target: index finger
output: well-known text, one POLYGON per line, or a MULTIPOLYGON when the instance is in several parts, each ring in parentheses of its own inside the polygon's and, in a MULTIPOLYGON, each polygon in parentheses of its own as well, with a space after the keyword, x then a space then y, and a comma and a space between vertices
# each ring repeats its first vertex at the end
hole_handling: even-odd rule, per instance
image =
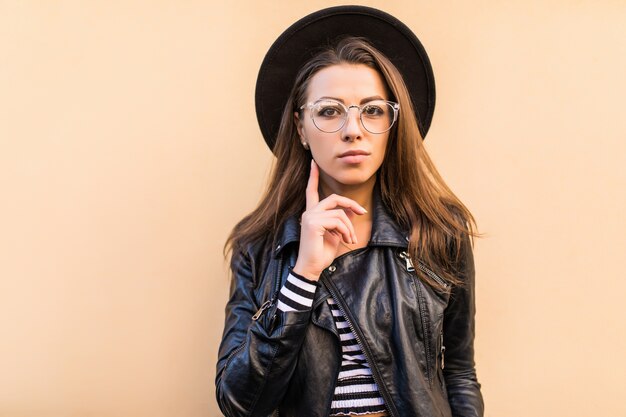
POLYGON ((306 189, 306 211, 316 206, 319 202, 318 184, 319 182, 319 171, 317 165, 313 159, 311 161, 311 167, 310 174, 306 189))

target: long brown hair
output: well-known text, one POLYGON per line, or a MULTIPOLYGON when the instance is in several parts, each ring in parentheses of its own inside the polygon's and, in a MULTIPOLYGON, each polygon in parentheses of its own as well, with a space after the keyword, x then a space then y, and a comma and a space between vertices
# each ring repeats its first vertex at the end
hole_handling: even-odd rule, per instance
MULTIPOLYGON (((362 38, 345 38, 332 47, 321 52, 310 60, 299 72, 283 112, 280 126, 273 151, 276 158, 271 170, 269 184, 257 208, 236 225, 227 240, 224 248, 226 256, 230 250, 235 252, 258 240, 269 236, 274 239, 288 217, 301 214, 305 208, 305 191, 308 179, 311 154, 300 145, 294 115, 306 99, 307 88, 312 77, 323 68, 344 63, 366 65, 378 71, 383 78, 392 99, 400 104, 400 115, 390 133, 384 160, 378 174, 382 199, 391 214, 400 225, 410 232, 409 253, 415 265, 419 260, 450 284, 460 284, 459 271, 462 241, 477 235, 475 220, 469 211, 444 182, 424 148, 409 93, 399 72, 387 58, 362 38)), ((416 270, 422 280, 435 287, 440 285, 417 267, 416 270)))

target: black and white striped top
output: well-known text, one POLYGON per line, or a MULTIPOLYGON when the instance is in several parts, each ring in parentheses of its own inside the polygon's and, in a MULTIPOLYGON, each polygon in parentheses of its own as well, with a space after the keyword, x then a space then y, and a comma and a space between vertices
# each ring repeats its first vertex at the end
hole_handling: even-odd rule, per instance
MULTIPOLYGON (((328 298, 328 302, 340 337, 342 349, 342 362, 331 405, 330 416, 361 415, 384 412, 386 409, 381 395, 365 356, 348 322, 333 298, 328 298)), ((312 307, 316 286, 313 282, 292 272, 280 291, 277 308, 284 312, 295 311, 305 311, 312 307)))

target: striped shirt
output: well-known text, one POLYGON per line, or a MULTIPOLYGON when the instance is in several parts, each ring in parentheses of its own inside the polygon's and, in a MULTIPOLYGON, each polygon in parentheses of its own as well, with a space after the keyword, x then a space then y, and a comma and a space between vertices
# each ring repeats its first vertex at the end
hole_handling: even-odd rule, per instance
MULTIPOLYGON (((336 384, 332 402, 330 416, 363 415, 382 412, 386 410, 384 402, 361 347, 350 327, 349 323, 333 299, 329 297, 328 301, 340 338, 342 350, 342 363, 336 384)), ((305 311, 312 307, 316 286, 310 281, 291 272, 279 294, 277 309, 285 312, 294 311, 305 311)))

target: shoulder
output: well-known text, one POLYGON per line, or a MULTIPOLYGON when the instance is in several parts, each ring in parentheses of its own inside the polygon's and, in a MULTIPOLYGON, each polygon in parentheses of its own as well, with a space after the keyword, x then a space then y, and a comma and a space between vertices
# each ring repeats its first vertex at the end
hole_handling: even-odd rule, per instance
POLYGON ((271 239, 266 236, 234 247, 233 248, 230 264, 231 270, 233 274, 233 279, 237 279, 241 276, 246 276, 253 281, 254 286, 258 285, 258 280, 261 274, 260 273, 271 259, 271 239))
POLYGON ((449 224, 449 231, 446 232, 446 248, 448 259, 452 262, 453 270, 460 274, 462 282, 467 279, 466 275, 473 273, 473 252, 474 220, 470 212, 463 206, 446 201, 445 205, 450 215, 451 221, 449 224))

